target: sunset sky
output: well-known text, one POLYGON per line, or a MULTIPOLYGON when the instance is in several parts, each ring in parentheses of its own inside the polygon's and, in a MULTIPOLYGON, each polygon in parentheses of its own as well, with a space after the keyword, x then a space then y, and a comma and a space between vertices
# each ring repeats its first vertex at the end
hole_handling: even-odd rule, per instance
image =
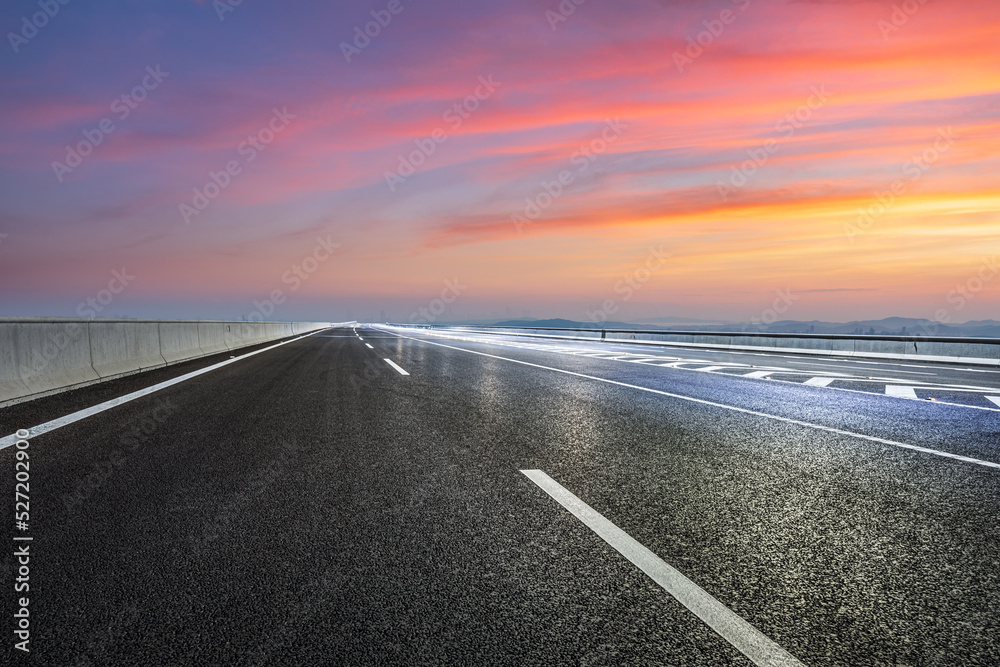
POLYGON ((280 289, 282 298, 269 319, 407 320, 445 293, 451 302, 441 320, 520 315, 586 320, 610 299, 610 320, 668 316, 745 321, 770 307, 779 292, 794 294, 787 319, 840 321, 897 316, 932 318, 943 309, 952 322, 1000 317, 1000 275, 995 268, 1000 230, 1000 5, 996 0, 640 0, 376 1, 352 2, 182 0, 102 1, 10 0, 0 10, 0 111, 0 315, 71 315, 112 282, 119 291, 100 316, 239 319, 280 289), (961 286, 969 299, 948 298, 961 286))

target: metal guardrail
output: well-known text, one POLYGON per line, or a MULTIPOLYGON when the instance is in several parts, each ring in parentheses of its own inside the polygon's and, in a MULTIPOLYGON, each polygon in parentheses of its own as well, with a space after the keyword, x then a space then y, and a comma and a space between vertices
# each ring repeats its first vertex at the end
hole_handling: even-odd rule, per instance
POLYGON ((499 329, 522 331, 542 330, 547 331, 572 333, 576 332, 601 333, 697 336, 737 336, 755 338, 801 338, 819 340, 859 340, 907 342, 971 343, 1000 345, 1000 338, 956 337, 874 334, 876 335, 793 333, 782 333, 738 331, 725 332, 713 331, 697 331, 646 329, 563 328, 484 325, 455 325, 419 324, 405 323, 407 324, 390 324, 390 326, 431 329, 435 328, 448 329, 478 329, 482 330, 499 329))
POLYGON ((575 339, 621 343, 644 344, 736 351, 761 351, 792 354, 953 363, 1000 367, 1000 339, 991 338, 900 335, 803 334, 791 333, 694 331, 635 329, 565 328, 470 325, 444 325, 419 323, 394 326, 457 331, 489 333, 552 339, 575 339))

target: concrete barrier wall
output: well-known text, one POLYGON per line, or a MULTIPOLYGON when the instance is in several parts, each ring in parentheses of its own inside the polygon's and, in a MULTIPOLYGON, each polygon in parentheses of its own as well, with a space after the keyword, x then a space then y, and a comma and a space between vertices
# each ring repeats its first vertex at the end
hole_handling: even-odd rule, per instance
MULTIPOLYGON (((198 333, 199 346, 205 355, 228 351, 232 349, 227 340, 227 331, 232 325, 217 323, 201 322, 196 325, 198 333)), ((257 341, 253 340, 245 344, 252 344, 257 341)))
POLYGON ((88 323, 64 321, 50 324, 41 322, 10 323, 0 320, 0 344, 4 349, 3 355, 4 367, 0 369, 0 402, 9 396, 13 398, 26 394, 50 392, 68 384, 80 384, 99 381, 100 377, 92 365, 88 323))
POLYGON ((199 337, 197 328, 187 323, 177 322, 162 322, 158 324, 161 355, 168 364, 199 357, 205 354, 199 345, 199 337))
POLYGON ((1000 366, 1000 339, 966 338, 937 338, 902 336, 831 336, 804 334, 767 334, 708 332, 676 332, 557 329, 546 329, 522 327, 464 327, 429 327, 450 329, 467 333, 483 332, 534 337, 589 340, 602 338, 606 341, 669 345, 684 347, 730 350, 763 350, 776 352, 849 357, 952 362, 989 366, 1000 366))
POLYGON ((233 322, 51 318, 28 318, 0 318, 0 407, 83 386, 184 361, 328 328, 329 323, 233 322))
POLYGON ((92 322, 88 325, 90 344, 91 365, 99 377, 105 378, 132 372, 165 366, 166 362, 160 352, 159 325, 154 322, 129 323, 121 322, 92 322))

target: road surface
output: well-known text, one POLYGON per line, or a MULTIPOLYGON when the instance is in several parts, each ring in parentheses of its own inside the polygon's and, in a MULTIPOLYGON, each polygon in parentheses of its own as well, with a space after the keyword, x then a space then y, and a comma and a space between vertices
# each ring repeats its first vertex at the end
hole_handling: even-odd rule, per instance
MULTIPOLYGON (((347 327, 154 371, 0 410, 0 437, 30 428, 30 527, 8 530, 5 609, 10 629, 17 609, 15 547, 30 543, 30 656, 16 649, 10 631, 4 651, 13 663, 59 665, 371 665, 386 664, 529 665, 998 665, 1000 630, 1000 372, 957 365, 873 362, 378 327, 347 327)), ((6 516, 13 517, 17 446, 8 437, 0 454, 6 516)))

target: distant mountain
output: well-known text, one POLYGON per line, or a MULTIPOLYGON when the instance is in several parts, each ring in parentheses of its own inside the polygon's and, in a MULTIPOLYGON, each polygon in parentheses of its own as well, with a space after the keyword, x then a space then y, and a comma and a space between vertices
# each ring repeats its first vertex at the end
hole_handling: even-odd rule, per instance
POLYGON ((636 323, 653 323, 676 324, 692 324, 703 325, 721 324, 726 323, 722 320, 702 319, 696 319, 677 317, 667 317, 642 318, 633 320, 636 323))
MULTIPOLYGON (((616 322, 612 321, 601 323, 575 321, 559 318, 552 319, 522 319, 497 322, 492 326, 523 327, 552 328, 581 329, 594 329, 598 328, 613 329, 634 329, 638 327, 635 323, 616 322)), ((658 329, 661 327, 648 327, 647 328, 658 329)))

